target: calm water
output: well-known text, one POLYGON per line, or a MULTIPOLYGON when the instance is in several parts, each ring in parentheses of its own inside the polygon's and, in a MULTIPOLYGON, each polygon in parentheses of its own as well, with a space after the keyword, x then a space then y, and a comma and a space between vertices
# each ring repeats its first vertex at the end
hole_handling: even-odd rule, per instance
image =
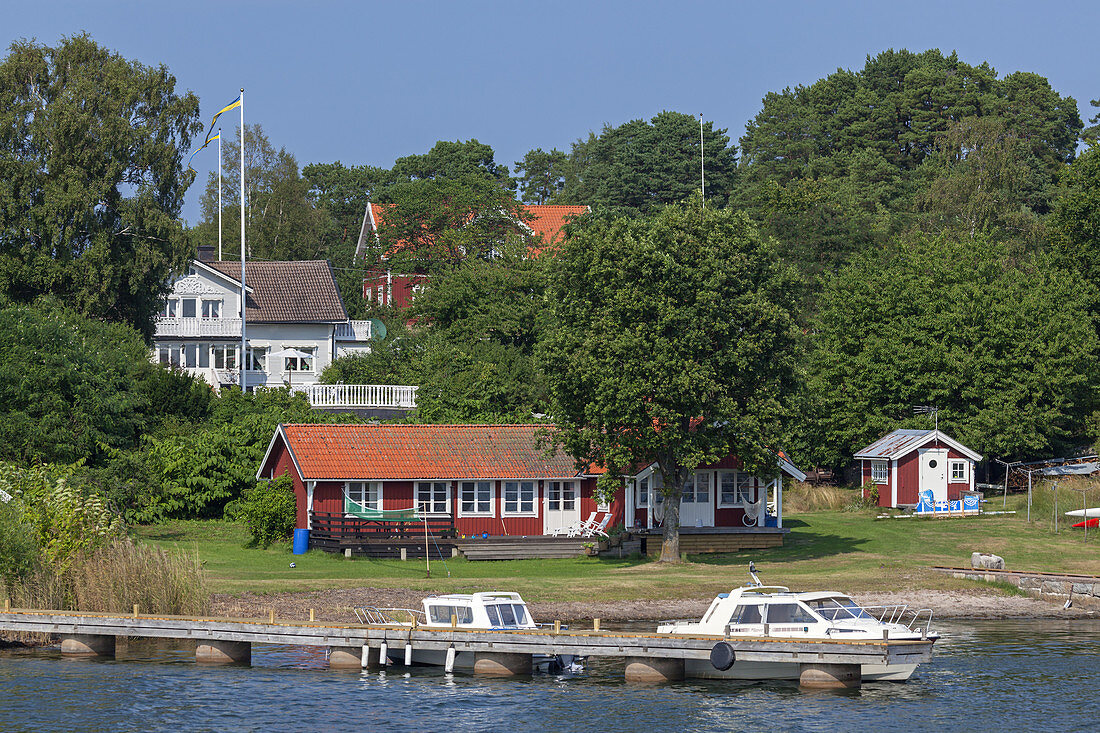
POLYGON ((522 680, 488 680, 425 669, 365 673, 327 670, 322 650, 302 647, 256 645, 251 668, 195 667, 192 652, 145 641, 132 642, 111 661, 65 660, 55 651, 0 651, 0 730, 163 731, 169 730, 470 731, 592 731, 852 730, 1100 730, 1100 621, 1002 621, 937 624, 946 637, 936 644, 935 660, 906 684, 877 683, 844 693, 806 692, 787 684, 738 684, 696 681, 653 687, 629 685, 622 680, 622 663, 596 662, 585 675, 566 679, 546 675, 522 680))

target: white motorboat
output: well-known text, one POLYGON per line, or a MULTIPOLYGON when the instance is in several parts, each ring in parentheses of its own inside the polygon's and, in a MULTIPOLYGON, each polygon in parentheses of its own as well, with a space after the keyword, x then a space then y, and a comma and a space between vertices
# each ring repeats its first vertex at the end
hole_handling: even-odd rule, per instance
MULTIPOLYGON (((660 624, 656 632, 664 634, 705 634, 729 637, 776 638, 827 640, 889 639, 896 640, 939 639, 930 629, 932 614, 930 609, 909 610, 905 605, 876 607, 860 605, 846 594, 835 592, 793 592, 787 587, 761 585, 750 563, 753 583, 717 596, 699 621, 673 621, 660 624)), ((796 663, 730 661, 731 665, 723 671, 714 661, 686 660, 686 677, 752 680, 799 679, 800 665, 796 663)), ((917 664, 898 665, 862 665, 861 673, 863 681, 905 681, 916 671, 917 664)))
MULTIPOLYGON (((360 623, 416 627, 425 629, 502 630, 536 629, 544 626, 534 622, 525 603, 517 592, 480 592, 472 594, 450 594, 426 597, 423 601, 423 610, 388 608, 364 607, 354 609, 360 623)), ((442 666, 449 669, 470 670, 474 668, 475 656, 470 651, 415 649, 410 650, 412 665, 442 666)), ((533 670, 546 672, 577 671, 583 668, 583 658, 567 655, 533 655, 533 670)), ((406 651, 403 646, 387 647, 387 656, 390 663, 406 664, 406 651)))

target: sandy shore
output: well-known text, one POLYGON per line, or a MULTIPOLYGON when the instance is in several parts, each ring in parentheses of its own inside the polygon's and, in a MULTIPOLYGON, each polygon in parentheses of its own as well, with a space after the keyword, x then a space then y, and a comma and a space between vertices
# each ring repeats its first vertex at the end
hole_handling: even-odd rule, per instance
MULTIPOLYGON (((355 622, 354 607, 361 606, 420 609, 424 592, 401 589, 363 587, 295 593, 227 595, 217 593, 212 600, 213 615, 244 618, 263 617, 273 608, 278 618, 306 620, 312 608, 318 621, 355 622)), ((1035 598, 984 593, 977 589, 973 591, 920 590, 901 592, 859 594, 856 599, 865 605, 887 605, 906 604, 911 608, 931 608, 936 619, 953 618, 1001 619, 1010 618, 1100 618, 1100 609, 1082 608, 1077 602, 1070 610, 1063 610, 1061 601, 1049 601, 1035 598)), ((537 603, 529 603, 532 616, 541 621, 558 620, 576 621, 597 618, 607 621, 648 621, 677 618, 699 618, 707 607, 711 599, 687 600, 588 601, 537 603)))

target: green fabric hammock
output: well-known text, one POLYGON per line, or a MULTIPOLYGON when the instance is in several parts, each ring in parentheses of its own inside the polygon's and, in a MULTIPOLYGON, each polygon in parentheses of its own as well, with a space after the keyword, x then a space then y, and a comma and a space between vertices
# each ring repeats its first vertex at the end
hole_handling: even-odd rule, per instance
POLYGON ((405 521, 420 521, 422 518, 417 507, 413 507, 406 509, 386 510, 369 508, 359 504, 345 496, 345 513, 367 520, 392 521, 400 522, 405 521))

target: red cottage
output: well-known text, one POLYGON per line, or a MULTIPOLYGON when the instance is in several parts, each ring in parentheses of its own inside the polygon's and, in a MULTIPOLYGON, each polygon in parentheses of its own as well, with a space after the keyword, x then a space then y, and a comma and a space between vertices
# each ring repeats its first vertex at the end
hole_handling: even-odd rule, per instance
MULTIPOLYGON (((297 527, 317 529, 335 522, 354 528, 369 523, 346 513, 347 500, 371 509, 396 510, 425 506, 433 531, 452 536, 540 536, 588 519, 594 513, 609 514, 608 527, 620 524, 637 531, 658 533, 663 516, 656 467, 645 466, 626 479, 609 504, 600 504, 594 496, 597 472, 577 470, 574 460, 559 449, 548 453, 542 436, 552 425, 489 425, 357 424, 353 425, 279 425, 257 473, 257 479, 290 475, 297 499, 297 527)), ((699 467, 683 490, 681 517, 682 533, 774 533, 773 544, 781 543, 782 476, 805 477, 784 456, 779 457, 780 476, 766 482, 742 471, 732 455, 712 465, 699 467)))
POLYGON ((938 430, 899 429, 892 432, 858 452, 854 458, 860 461, 864 496, 870 495, 868 483, 878 487, 878 505, 885 507, 911 506, 920 503, 920 491, 930 490, 934 501, 960 500, 960 491, 973 490, 975 464, 982 460, 982 456, 938 430))

